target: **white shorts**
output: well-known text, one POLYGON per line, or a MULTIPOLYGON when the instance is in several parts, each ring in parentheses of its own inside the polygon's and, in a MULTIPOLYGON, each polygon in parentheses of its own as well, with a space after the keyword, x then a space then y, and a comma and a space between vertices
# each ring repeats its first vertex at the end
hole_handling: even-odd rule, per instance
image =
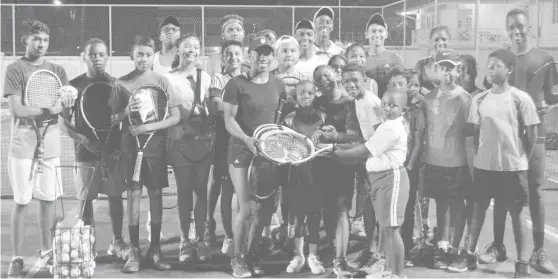
POLYGON ((28 204, 31 200, 34 197, 40 200, 49 201, 53 201, 63 194, 62 189, 62 180, 60 168, 55 168, 60 165, 60 157, 44 159, 43 173, 39 174, 35 174, 32 181, 29 180, 30 171, 33 160, 31 159, 23 159, 8 157, 7 165, 8 175, 13 192, 14 200, 17 204, 28 204))

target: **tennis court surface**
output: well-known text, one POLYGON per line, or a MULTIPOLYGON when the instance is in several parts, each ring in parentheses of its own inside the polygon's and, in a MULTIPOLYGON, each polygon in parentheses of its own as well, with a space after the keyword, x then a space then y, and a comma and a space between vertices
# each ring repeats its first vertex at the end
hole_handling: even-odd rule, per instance
MULTIPOLYGON (((106 253, 111 236, 111 227, 108 215, 108 202, 104 198, 95 202, 96 232, 96 248, 99 254, 94 277, 105 278, 155 278, 176 278, 180 277, 215 278, 231 277, 228 257, 221 254, 220 250, 224 233, 221 227, 219 208, 216 212, 218 243, 213 248, 213 259, 208 264, 178 264, 178 256, 179 233, 176 209, 166 210, 163 215, 163 230, 165 238, 162 245, 163 253, 173 265, 173 270, 162 272, 146 269, 134 274, 124 274, 119 271, 124 263, 110 257, 106 253)), ((450 274, 444 271, 432 270, 422 267, 407 268, 404 274, 410 278, 446 278, 450 277, 469 278, 509 278, 513 277, 516 254, 510 217, 506 224, 505 244, 508 251, 509 260, 503 263, 488 265, 480 265, 476 271, 450 274)), ((13 203, 9 196, 11 191, 5 169, 10 119, 3 106, 1 124, 2 146, 1 154, 2 164, 1 190, 2 194, 0 215, 2 228, 1 235, 1 277, 6 277, 12 254, 10 239, 10 215, 13 203)), ((551 260, 558 265, 558 194, 558 151, 548 151, 549 161, 552 165, 548 167, 549 180, 543 194, 547 210, 546 249, 551 260)), ((34 201, 30 204, 26 220, 25 241, 23 252, 26 265, 31 271, 27 277, 42 278, 52 277, 47 271, 34 268, 39 244, 37 219, 38 203, 34 201)), ((332 254, 320 255, 328 271, 323 275, 314 276, 305 268, 302 273, 294 275, 286 273, 285 269, 291 256, 276 252, 266 258, 263 262, 269 277, 282 278, 300 278, 315 277, 336 278, 331 271, 332 254)), ((146 252, 149 245, 144 225, 147 217, 148 199, 142 199, 142 217, 140 234, 142 251, 146 252)), ((492 241, 492 214, 489 210, 479 243, 481 249, 492 241)), ((62 145, 64 149, 63 164, 69 165, 73 164, 73 146, 68 138, 62 138, 62 145)), ((355 260, 364 243, 353 238, 350 243, 348 259, 350 263, 355 260)), ((75 216, 78 204, 76 200, 64 200, 66 216, 75 216)), ((529 256, 533 246, 531 234, 530 218, 526 209, 525 216, 529 229, 528 246, 529 256)), ((65 174, 63 180, 65 190, 71 194, 72 181, 71 174, 65 174)), ((175 198, 172 185, 165 196, 165 203, 175 198)), ((533 277, 555 278, 556 275, 544 275, 533 270, 533 277)), ((128 240, 127 221, 124 217, 124 238, 128 240)), ((432 222, 435 222, 434 207, 432 203, 430 215, 432 222)))

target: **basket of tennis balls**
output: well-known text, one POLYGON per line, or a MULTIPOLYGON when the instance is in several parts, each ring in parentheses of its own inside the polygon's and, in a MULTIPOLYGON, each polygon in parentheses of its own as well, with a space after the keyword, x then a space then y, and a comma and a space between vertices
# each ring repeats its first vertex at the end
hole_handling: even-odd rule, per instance
POLYGON ((58 225, 54 228, 53 249, 53 265, 49 268, 54 278, 90 278, 94 275, 95 261, 95 239, 94 226, 89 225, 85 225, 80 220, 74 227, 66 227, 58 225))

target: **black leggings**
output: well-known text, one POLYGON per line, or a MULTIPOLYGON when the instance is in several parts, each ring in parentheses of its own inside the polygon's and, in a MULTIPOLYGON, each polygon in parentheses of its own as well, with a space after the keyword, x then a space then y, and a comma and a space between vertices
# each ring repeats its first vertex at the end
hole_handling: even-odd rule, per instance
POLYGON ((321 213, 316 213, 306 214, 302 213, 300 214, 296 214, 294 217, 295 239, 296 238, 304 237, 305 218, 306 218, 306 222, 308 229, 309 234, 307 238, 308 243, 319 245, 319 227, 321 219, 321 213))

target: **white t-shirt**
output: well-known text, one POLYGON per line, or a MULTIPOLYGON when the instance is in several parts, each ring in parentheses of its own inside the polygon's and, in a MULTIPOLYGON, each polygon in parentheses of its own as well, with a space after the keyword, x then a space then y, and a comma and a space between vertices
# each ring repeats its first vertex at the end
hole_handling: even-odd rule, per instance
POLYGON ((344 51, 342 47, 337 46, 334 42, 330 40, 330 47, 326 50, 320 48, 316 45, 313 46, 314 52, 316 53, 323 52, 327 52, 329 57, 331 57, 335 55, 338 55, 343 54, 344 51))
POLYGON ((313 73, 316 68, 317 67, 321 65, 326 65, 329 61, 326 56, 314 55, 308 60, 306 61, 299 60, 297 64, 294 66, 296 70, 300 71, 302 74, 306 76, 308 80, 313 80, 313 73))
POLYGON ((494 171, 520 171, 528 169, 528 160, 523 143, 520 136, 520 127, 540 124, 540 122, 535 105, 530 95, 512 86, 510 91, 503 93, 495 94, 488 90, 482 93, 476 95, 473 99, 468 120, 471 123, 480 125, 480 131, 479 146, 474 159, 474 166, 479 169, 494 171), (523 123, 520 123, 520 118, 523 123))
POLYGON ((372 155, 366 160, 366 170, 369 172, 378 172, 402 167, 405 161, 407 152, 407 141, 408 135, 404 123, 404 117, 400 117, 393 120, 388 120, 379 125, 372 137, 366 141, 365 145, 372 155))
POLYGON ((364 139, 367 140, 371 138, 374 134, 374 128, 377 124, 381 123, 380 112, 381 100, 373 93, 369 91, 365 91, 364 96, 359 99, 355 99, 355 108, 357 117, 362 134, 364 139))
POLYGON ((172 67, 168 66, 161 65, 160 62, 160 53, 159 51, 154 54, 153 63, 153 71, 162 75, 167 75, 172 69, 172 67))
MULTIPOLYGON (((169 96, 169 99, 176 98, 174 103, 178 103, 182 106, 181 110, 185 109, 188 113, 192 107, 193 102, 195 97, 193 88, 190 82, 187 78, 184 73, 174 72, 172 73, 168 73, 165 75, 168 79, 173 89, 175 96, 169 96)), ((201 76, 202 81, 201 86, 201 91, 200 98, 202 101, 209 96, 209 89, 211 82, 211 77, 204 71, 202 71, 201 76)), ((196 74, 192 75, 195 81, 197 77, 196 74)), ((187 118, 189 115, 182 115, 182 118, 187 118)))

